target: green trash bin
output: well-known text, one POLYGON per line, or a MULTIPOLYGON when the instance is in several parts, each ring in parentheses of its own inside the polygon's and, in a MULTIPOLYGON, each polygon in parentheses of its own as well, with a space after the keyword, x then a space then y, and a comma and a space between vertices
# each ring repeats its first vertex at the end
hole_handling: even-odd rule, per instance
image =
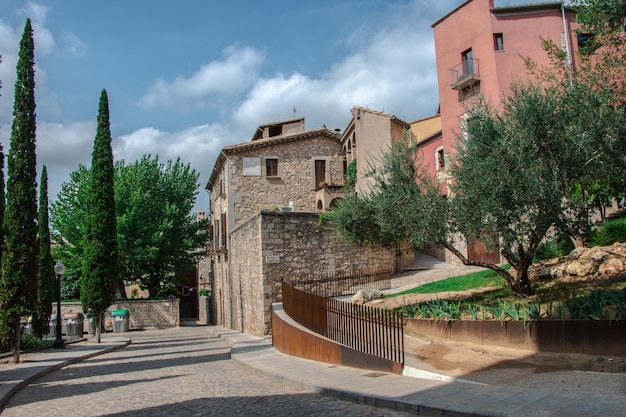
POLYGON ((113 325, 113 329, 114 333, 127 332, 129 331, 129 311, 125 309, 121 309, 112 311, 113 325))

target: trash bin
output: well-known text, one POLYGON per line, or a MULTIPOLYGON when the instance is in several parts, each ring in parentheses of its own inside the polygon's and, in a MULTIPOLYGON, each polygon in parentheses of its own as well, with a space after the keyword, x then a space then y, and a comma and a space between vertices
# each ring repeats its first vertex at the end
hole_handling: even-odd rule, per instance
POLYGON ((86 313, 85 315, 85 319, 83 331, 90 335, 94 335, 95 333, 95 324, 93 315, 90 313, 86 313))
POLYGON ((71 338, 81 338, 83 335, 83 329, 84 315, 81 313, 69 313, 65 315, 64 319, 66 327, 66 335, 71 338))
POLYGON ((50 329, 49 333, 49 337, 54 338, 56 338, 56 329, 57 317, 56 313, 52 314, 51 314, 49 322, 49 329, 50 329))
POLYGON ((113 322, 113 329, 114 333, 125 332, 129 332, 129 311, 125 309, 121 309, 117 310, 113 310, 112 314, 113 322))

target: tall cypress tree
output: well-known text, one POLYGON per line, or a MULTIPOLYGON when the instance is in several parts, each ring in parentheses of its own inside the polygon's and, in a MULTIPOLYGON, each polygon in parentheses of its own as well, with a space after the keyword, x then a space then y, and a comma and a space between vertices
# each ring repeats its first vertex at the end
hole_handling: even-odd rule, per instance
POLYGON ((40 338, 49 333, 49 328, 48 324, 56 291, 53 261, 50 248, 50 243, 48 190, 47 186, 48 180, 46 166, 43 166, 40 182, 39 207, 38 223, 39 229, 39 270, 37 288, 37 303, 33 313, 32 324, 35 335, 40 338))
POLYGON ((36 157, 35 150, 36 134, 34 48, 33 35, 30 19, 27 19, 21 40, 17 65, 17 76, 15 86, 15 96, 8 162, 8 175, 6 197, 6 210, 4 214, 3 225, 5 236, 5 243, 1 263, 2 283, 0 291, 0 328, 4 338, 9 340, 15 361, 19 363, 20 327, 21 316, 31 313, 36 301, 36 295, 38 260, 37 236, 36 169, 36 157))
POLYGON ((83 306, 83 310, 93 315, 95 320, 96 340, 100 343, 100 331, 104 312, 114 301, 118 279, 119 269, 117 238, 117 226, 114 193, 114 173, 109 116, 109 108, 106 90, 102 90, 100 99, 96 135, 92 155, 92 174, 84 245, 83 266, 81 281, 81 299, 83 306))

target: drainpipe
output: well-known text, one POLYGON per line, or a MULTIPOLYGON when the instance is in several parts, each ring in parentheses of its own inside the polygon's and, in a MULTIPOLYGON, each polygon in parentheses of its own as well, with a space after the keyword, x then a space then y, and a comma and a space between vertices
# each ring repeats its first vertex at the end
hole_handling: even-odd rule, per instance
POLYGON ((562 19, 563 23, 565 44, 567 60, 567 66, 569 74, 570 84, 573 84, 572 65, 571 53, 569 43, 569 35, 565 10, 565 0, 561 4, 562 19))

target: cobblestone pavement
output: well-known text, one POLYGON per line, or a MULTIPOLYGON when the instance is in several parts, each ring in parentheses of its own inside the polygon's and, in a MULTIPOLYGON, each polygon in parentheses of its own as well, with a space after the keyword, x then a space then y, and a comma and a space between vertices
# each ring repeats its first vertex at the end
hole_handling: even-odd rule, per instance
POLYGON ((2 410, 2 417, 25 416, 270 416, 406 416, 410 414, 331 398, 281 383, 273 379, 251 372, 229 358, 229 344, 211 335, 206 327, 182 327, 174 329, 128 333, 133 342, 126 348, 81 362, 54 372, 18 392, 2 410))

